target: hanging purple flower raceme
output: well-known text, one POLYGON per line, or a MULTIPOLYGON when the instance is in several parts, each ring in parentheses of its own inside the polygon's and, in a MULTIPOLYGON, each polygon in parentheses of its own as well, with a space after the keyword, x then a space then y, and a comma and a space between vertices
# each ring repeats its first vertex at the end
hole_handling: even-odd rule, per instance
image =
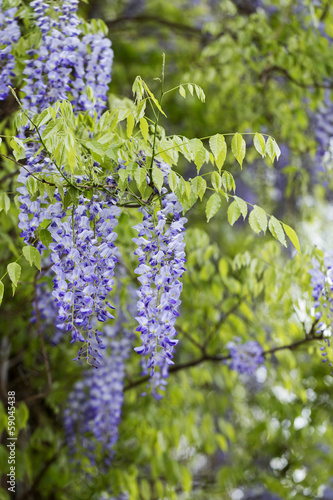
POLYGON ((4 100, 8 97, 10 90, 8 87, 11 83, 12 78, 15 77, 14 69, 15 65, 15 60, 12 53, 13 47, 20 37, 20 31, 18 23, 15 17, 18 8, 12 8, 3 10, 3 1, 0 0, 0 100, 4 100))
POLYGON ((64 220, 61 204, 58 208, 58 212, 51 206, 52 222, 48 228, 54 241, 49 246, 51 251, 52 269, 55 274, 53 295, 57 306, 59 310, 57 328, 71 333, 72 343, 78 340, 83 343, 75 359, 86 358, 96 369, 100 363, 98 357, 101 357, 100 349, 104 349, 104 345, 100 337, 102 333, 95 325, 96 321, 104 323, 108 319, 114 318, 109 309, 115 309, 108 301, 107 297, 114 285, 114 270, 117 259, 117 249, 114 243, 117 236, 114 229, 117 224, 117 217, 120 213, 120 209, 114 205, 115 201, 112 197, 101 201, 95 194, 90 201, 81 195, 78 206, 72 208, 72 215, 64 220))
POLYGON ((320 172, 327 172, 328 169, 332 169, 333 165, 333 103, 331 99, 329 90, 325 90, 324 99, 323 103, 316 113, 314 120, 314 124, 315 138, 317 142, 317 148, 316 157, 317 167, 320 172))
POLYGON ((255 371, 264 361, 263 350, 259 343, 255 341, 248 341, 242 344, 241 343, 241 339, 235 338, 233 342, 229 342, 226 347, 229 351, 231 359, 228 363, 230 369, 239 372, 237 373, 252 375, 255 371))
POLYGON ((106 107, 108 85, 111 80, 111 72, 113 57, 110 40, 99 34, 90 34, 84 35, 79 27, 81 22, 77 15, 78 0, 65 0, 60 7, 55 5, 51 7, 42 0, 35 0, 30 4, 34 11, 35 23, 40 28, 42 35, 40 47, 31 49, 26 54, 30 57, 26 62, 26 67, 23 73, 26 85, 22 89, 26 94, 22 101, 24 106, 31 111, 40 112, 48 106, 57 101, 72 98, 74 110, 78 112, 91 111, 99 116, 106 107), (88 96, 87 87, 89 85, 96 100, 95 102, 88 96), (54 19, 48 12, 52 10, 57 15, 54 19))
POLYGON ((180 296, 182 289, 182 284, 180 280, 185 270, 185 258, 184 225, 188 220, 181 216, 182 207, 174 194, 167 194, 162 199, 162 209, 155 214, 142 208, 143 222, 134 227, 138 232, 138 238, 133 239, 138 247, 135 253, 138 257, 139 265, 135 271, 138 275, 141 286, 138 292, 139 299, 137 304, 138 314, 137 320, 139 324, 137 328, 141 335, 142 345, 134 349, 137 353, 149 356, 145 371, 150 368, 151 383, 154 396, 161 397, 157 390, 163 390, 168 376, 168 366, 172 364, 173 350, 178 341, 175 337, 177 333, 174 326, 178 314, 178 309, 181 303, 180 296))
MULTIPOLYGON (((330 339, 332 334, 333 326, 333 252, 331 251, 324 252, 324 264, 322 267, 316 259, 312 260, 313 268, 308 271, 311 276, 312 296, 314 300, 314 316, 317 321, 316 328, 316 333, 322 336, 326 346, 319 347, 322 352, 322 360, 324 363, 329 361, 327 349, 330 347, 330 339)), ((330 361, 329 366, 333 366, 333 365, 330 361)))
MULTIPOLYGON (((40 47, 32 49, 28 52, 29 57, 24 73, 25 86, 22 88, 26 96, 21 100, 27 109, 34 112, 40 112, 58 100, 67 99, 67 92, 72 92, 75 96, 73 104, 76 111, 84 111, 91 108, 93 103, 87 100, 86 85, 90 85, 97 99, 95 108, 99 117, 105 107, 107 99, 107 85, 111 78, 111 72, 113 53, 110 47, 111 42, 99 34, 83 36, 79 28, 80 21, 76 13, 78 4, 78 0, 67 0, 61 4, 61 8, 56 5, 52 7, 57 16, 55 20, 49 15, 50 6, 42 0, 35 0, 30 4, 34 11, 35 22, 42 34, 42 41, 40 47), (91 76, 94 70, 95 76, 91 76)), ((22 230, 21 235, 27 243, 31 243, 35 238, 35 231, 44 217, 42 211, 42 203, 47 200, 47 193, 44 194, 43 201, 39 197, 32 202, 27 186, 28 178, 33 174, 42 172, 46 173, 55 172, 55 167, 43 152, 37 155, 39 143, 35 141, 26 146, 26 168, 21 168, 18 180, 24 185, 18 189, 20 194, 21 210, 19 226, 22 230)), ((39 242, 38 244, 39 251, 44 248, 39 242)))
POLYGON ((126 327, 124 323, 124 317, 119 316, 112 327, 108 325, 104 327, 106 351, 98 371, 86 370, 81 381, 77 382, 69 396, 64 416, 66 438, 72 455, 84 448, 84 453, 88 458, 92 465, 96 464, 97 449, 101 451, 103 456, 103 463, 106 468, 110 466, 114 452, 114 446, 118 439, 118 427, 120 422, 123 402, 123 392, 125 372, 125 361, 129 357, 132 346, 133 334, 126 327))
POLYGON ((71 94, 73 98, 72 103, 76 111, 85 111, 89 110, 93 115, 96 112, 99 118, 106 107, 106 97, 109 84, 111 80, 111 70, 113 59, 113 53, 110 40, 99 34, 87 34, 82 39, 78 48, 79 57, 74 68, 74 79, 71 85, 71 94), (88 96, 87 86, 89 86, 93 94, 93 99, 88 96))
MULTIPOLYGON (((118 210, 113 205, 113 201, 90 202, 81 197, 79 207, 74 209, 74 217, 64 209, 57 188, 51 203, 46 192, 32 201, 27 184, 31 181, 31 174, 42 173, 49 174, 57 171, 44 152, 37 155, 39 144, 35 136, 26 148, 26 168, 22 168, 18 179, 22 186, 18 188, 21 207, 19 227, 22 231, 21 235, 28 245, 37 240, 35 231, 45 219, 53 221, 49 228, 54 241, 52 248, 53 269, 57 274, 54 293, 56 304, 59 308, 57 324, 66 331, 72 331, 72 341, 78 340, 85 341, 85 355, 82 348, 79 353, 90 359, 102 344, 99 330, 92 330, 91 319, 96 317, 100 321, 105 321, 106 317, 112 316, 108 310, 106 295, 113 285, 112 277, 115 260, 113 241, 115 237, 113 230, 115 223, 114 214, 118 214, 118 210), (66 287, 66 295, 59 290, 59 286, 66 287), (94 347, 90 339, 92 335, 97 343, 94 347), (93 278, 83 274, 85 272, 93 274, 93 278), (87 265, 83 265, 83 259, 87 257, 87 265), (91 295, 88 299, 87 290, 91 290, 91 295), (60 234, 65 238, 62 243, 60 234)), ((41 31, 42 40, 39 46, 31 49, 24 73, 25 79, 23 104, 28 111, 40 112, 57 101, 74 95, 74 111, 85 111, 92 108, 92 103, 86 99, 86 85, 90 86, 96 98, 95 109, 99 117, 106 105, 108 84, 110 80, 113 52, 110 47, 111 42, 98 34, 84 36, 78 27, 81 22, 76 13, 78 4, 78 0, 67 0, 53 7, 41 0, 35 0, 30 4, 34 12, 35 23, 41 31)), ((38 241, 39 252, 46 248, 38 241)), ((93 360, 94 367, 99 361, 93 360)))

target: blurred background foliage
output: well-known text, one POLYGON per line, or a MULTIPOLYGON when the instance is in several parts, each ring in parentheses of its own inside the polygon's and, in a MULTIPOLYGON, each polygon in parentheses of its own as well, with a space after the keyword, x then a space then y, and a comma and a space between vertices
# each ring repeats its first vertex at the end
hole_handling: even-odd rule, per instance
MULTIPOLYGON (((163 102, 167 117, 161 122, 168 132, 198 138, 217 133, 260 131, 274 136, 283 151, 280 160, 270 165, 249 150, 242 173, 230 157, 228 166, 237 181, 236 193, 295 227, 301 239, 302 255, 283 248, 269 236, 255 236, 241 220, 231 229, 227 221, 225 205, 207 227, 203 206, 198 205, 188 213, 188 270, 184 278, 183 303, 178 325, 179 344, 164 399, 156 401, 149 395, 141 396, 145 386, 141 384, 139 360, 134 354, 128 362, 123 416, 112 466, 106 473, 85 463, 78 469, 73 468, 64 438, 62 415, 69 391, 81 376, 82 369, 70 360, 77 354, 65 339, 57 347, 47 344, 53 382, 51 391, 44 398, 32 399, 35 394, 46 390, 46 373, 35 325, 30 322, 34 275, 27 264, 23 269, 20 286, 14 298, 6 295, 1 312, 1 385, 3 401, 7 390, 16 390, 19 434, 17 458, 17 499, 103 499, 103 492, 128 493, 130 499, 198 499, 265 500, 317 498, 333 498, 330 482, 333 468, 332 383, 327 365, 321 364, 319 343, 307 340, 312 327, 310 275, 311 257, 332 247, 331 164, 322 167, 318 154, 317 122, 324 102, 333 86, 333 60, 332 56, 333 8, 330 1, 290 0, 90 0, 80 6, 83 18, 104 20, 115 53, 109 102, 120 96, 132 98, 131 83, 139 73, 157 94, 163 52, 166 56, 166 88, 172 88, 185 81, 200 84, 206 93, 206 103, 172 93, 163 102), (233 372, 218 358, 228 355, 226 344, 236 336, 260 342, 267 353, 265 364, 251 377, 233 372)), ((17 252, 19 234, 15 212, 1 213, 0 255, 2 268, 17 252)), ((124 213, 120 220, 118 241, 123 257, 122 268, 135 269, 132 239, 133 213, 124 213)), ((15 192, 13 165, 3 161, 0 182, 15 192)), ((2 110, 2 131, 13 131, 11 100, 2 110)), ((127 309, 127 288, 134 279, 131 270, 121 280, 121 307, 127 309)), ((0 450, 0 471, 7 469, 7 454, 4 440, 0 450)), ((195 167, 179 163, 179 171, 191 178, 195 167)), ((6 410, 0 410, 0 432, 6 427, 6 410)), ((0 500, 9 499, 4 487, 0 489, 0 500)))

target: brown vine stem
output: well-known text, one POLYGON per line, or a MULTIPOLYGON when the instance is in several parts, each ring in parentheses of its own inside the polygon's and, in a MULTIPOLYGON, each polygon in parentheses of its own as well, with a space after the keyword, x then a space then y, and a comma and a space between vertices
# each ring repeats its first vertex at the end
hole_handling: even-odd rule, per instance
MULTIPOLYGON (((216 362, 220 363, 229 359, 231 359, 231 355, 221 356, 212 356, 205 354, 200 357, 181 364, 171 366, 168 373, 175 373, 182 370, 197 366, 202 363, 207 361, 216 362)), ((322 340, 323 335, 317 336, 314 335, 314 331, 316 322, 312 327, 311 330, 304 339, 286 345, 273 348, 263 352, 263 356, 267 356, 273 354, 278 351, 285 350, 287 349, 292 350, 296 349, 300 346, 309 342, 317 340, 322 340)), ((140 379, 136 380, 125 386, 124 391, 126 391, 136 387, 144 383, 149 380, 149 376, 145 376, 140 379)))
POLYGON ((29 169, 19 162, 8 156, 2 153, 0 153, 0 156, 4 157, 8 159, 26 170, 27 172, 39 182, 53 186, 57 187, 56 186, 56 185, 47 181, 44 179, 40 179, 33 174, 29 169))

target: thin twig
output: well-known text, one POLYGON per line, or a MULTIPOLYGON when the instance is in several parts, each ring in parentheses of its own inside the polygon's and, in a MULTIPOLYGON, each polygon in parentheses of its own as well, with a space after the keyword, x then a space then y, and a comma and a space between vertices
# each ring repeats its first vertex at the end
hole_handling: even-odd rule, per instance
POLYGON ((288 71, 288 70, 282 67, 277 65, 266 67, 259 76, 259 80, 265 83, 269 77, 273 73, 280 73, 284 75, 287 79, 298 86, 302 88, 318 88, 329 89, 333 88, 333 83, 323 84, 316 82, 311 82, 307 83, 299 81, 292 76, 288 71))
MULTIPOLYGON (((38 181, 49 185, 57 187, 56 186, 56 185, 47 181, 44 179, 40 179, 33 174, 27 167, 10 157, 2 153, 0 153, 0 156, 4 157, 10 160, 24 169, 33 177, 38 181)), ((0 182, 3 181, 4 178, 0 180, 0 182)), ((6 177, 8 177, 7 175, 6 177)))
MULTIPOLYGON (((222 362, 231 359, 231 355, 219 356, 212 356, 205 354, 200 357, 181 364, 171 366, 168 373, 175 373, 182 370, 194 367, 204 362, 208 361, 221 363, 222 362)), ((315 323, 312 327, 308 335, 303 339, 290 344, 273 348, 266 351, 262 353, 264 357, 273 354, 278 351, 289 349, 289 350, 293 350, 306 343, 323 339, 323 335, 317 336, 314 335, 315 323)), ((149 380, 149 376, 145 376, 125 386, 124 391, 126 391, 136 387, 144 383, 149 380)))

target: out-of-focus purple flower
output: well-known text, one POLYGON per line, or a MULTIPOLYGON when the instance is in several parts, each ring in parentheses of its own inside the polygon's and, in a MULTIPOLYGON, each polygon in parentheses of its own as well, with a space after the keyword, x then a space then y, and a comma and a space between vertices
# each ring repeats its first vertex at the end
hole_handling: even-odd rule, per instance
POLYGON ((0 0, 0 100, 5 100, 8 96, 10 91, 8 87, 11 83, 12 78, 15 77, 14 69, 15 65, 15 60, 12 53, 13 47, 20 37, 20 31, 18 23, 15 17, 18 8, 11 8, 3 11, 3 1, 0 0))
POLYGON ((226 346, 229 351, 229 355, 231 356, 231 360, 228 363, 229 368, 240 373, 245 373, 249 375, 252 375, 258 367, 260 365, 264 362, 263 350, 259 343, 255 341, 248 341, 242 344, 240 338, 235 338, 233 342, 229 342, 226 346))
POLYGON ((316 162, 318 171, 322 172, 326 172, 328 168, 332 169, 333 157, 333 145, 332 141, 333 133, 333 103, 331 99, 329 90, 326 90, 324 96, 324 102, 319 108, 314 118, 314 126, 315 138, 317 142, 316 162))
MULTIPOLYGON (((316 328, 316 333, 322 335, 326 346, 320 347, 323 363, 329 361, 327 349, 330 347, 330 337, 332 333, 333 327, 332 317, 333 313, 333 251, 328 251, 324 253, 324 262, 322 266, 320 264, 316 259, 312 259, 313 268, 308 271, 311 276, 312 295, 314 299, 314 316, 317 321, 316 328)), ((329 366, 333 366, 330 361, 329 366)))
POLYGON ((114 447, 118 438, 118 427, 120 422, 123 400, 123 389, 125 373, 125 362, 130 354, 133 340, 133 333, 127 329, 123 316, 119 315, 116 322, 112 327, 108 325, 104 327, 104 339, 106 351, 98 371, 86 370, 83 374, 82 380, 76 383, 69 396, 64 414, 64 419, 67 442, 73 455, 79 453, 75 458, 77 464, 80 464, 80 450, 88 457, 92 465, 96 464, 97 454, 101 452, 103 465, 106 469, 110 466, 114 453, 114 447))

